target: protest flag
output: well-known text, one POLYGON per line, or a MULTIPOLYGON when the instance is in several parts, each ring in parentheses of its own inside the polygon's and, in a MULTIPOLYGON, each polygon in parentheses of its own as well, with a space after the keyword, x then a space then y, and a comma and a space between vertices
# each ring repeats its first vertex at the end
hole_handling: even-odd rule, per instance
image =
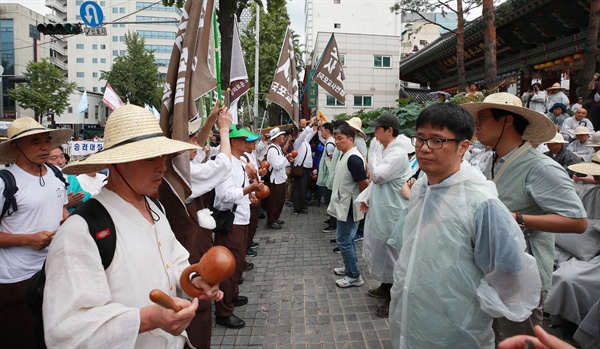
POLYGON ((289 115, 297 127, 299 127, 299 112, 298 85, 296 67, 295 54, 291 30, 288 26, 280 54, 275 74, 268 95, 268 99, 272 102, 277 104, 283 108, 289 115))
POLYGON ((235 14, 234 16, 231 63, 230 70, 230 100, 231 105, 230 107, 233 118, 233 123, 238 125, 237 107, 237 103, 240 97, 245 93, 249 91, 250 87, 242 50, 239 33, 237 17, 235 14))
POLYGON ((345 103, 346 99, 346 93, 344 89, 343 82, 345 78, 341 61, 340 60, 339 53, 334 35, 333 33, 330 39, 313 74, 313 80, 320 86, 340 102, 345 103))
POLYGON ((124 104, 120 97, 117 94, 112 88, 108 82, 105 87, 105 89, 102 101, 109 109, 114 110, 118 109, 120 107, 124 104))
POLYGON ((76 112, 77 113, 84 113, 88 108, 88 104, 87 91, 84 91, 84 92, 80 101, 77 107, 76 112))
MULTIPOLYGON (((160 119, 160 125, 166 136, 172 139, 188 142, 188 121, 198 114, 196 100, 212 90, 217 86, 216 79, 209 68, 209 49, 212 19, 214 8, 214 0, 188 0, 184 8, 172 52, 165 82, 161 106, 160 119)), ((191 194, 190 183, 189 156, 188 152, 184 152, 167 156, 165 178, 182 202, 191 194)))

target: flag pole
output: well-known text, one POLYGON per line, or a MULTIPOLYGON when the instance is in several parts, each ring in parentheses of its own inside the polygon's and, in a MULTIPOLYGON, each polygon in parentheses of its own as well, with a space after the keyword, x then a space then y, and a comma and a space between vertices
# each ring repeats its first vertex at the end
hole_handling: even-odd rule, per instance
MULTIPOLYGON (((313 69, 313 73, 312 73, 307 81, 302 93, 299 98, 299 101, 303 101, 303 97, 307 90, 314 75, 316 69, 313 69)), ((334 36, 333 32, 327 44, 315 66, 315 68, 318 67, 319 64, 322 59, 324 54, 327 50, 327 48, 331 42, 331 41, 334 36)))
POLYGON ((215 59, 216 69, 217 89, 217 93, 218 99, 222 106, 221 78, 220 55, 219 51, 218 34, 217 18, 216 11, 213 10, 213 29, 215 49, 215 59))

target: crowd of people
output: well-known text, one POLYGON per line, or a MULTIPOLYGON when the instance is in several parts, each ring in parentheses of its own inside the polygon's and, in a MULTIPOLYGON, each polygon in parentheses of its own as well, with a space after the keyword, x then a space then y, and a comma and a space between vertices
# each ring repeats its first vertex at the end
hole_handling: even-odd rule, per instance
MULTIPOLYGON (((237 330, 246 324, 234 311, 249 302, 243 291, 244 273, 255 269, 251 259, 261 252, 254 238, 262 217, 266 229, 286 231, 281 212, 288 204, 298 216, 308 214, 307 204, 322 205, 327 216, 323 232, 333 234, 334 252, 341 254, 340 266, 333 268, 338 288, 362 287, 364 274, 379 284, 365 293, 385 301, 374 314, 389 319, 391 340, 395 348, 525 348, 529 343, 570 347, 542 331, 543 312, 551 314, 553 324, 565 327, 565 337, 586 348, 597 348, 600 342, 598 318, 600 290, 600 136, 580 104, 569 117, 559 84, 545 90, 536 84, 522 99, 509 93, 493 93, 480 102, 462 104, 438 103, 428 106, 417 117, 414 137, 402 136, 397 116, 385 112, 367 124, 374 134, 369 146, 360 118, 328 121, 317 118, 303 121, 297 129, 275 127, 259 134, 234 123, 228 108, 215 106, 204 122, 198 117, 188 122, 188 143, 165 138, 152 112, 129 104, 112 113, 106 125, 103 149, 79 161, 69 162, 62 147, 71 137, 71 131, 48 129, 30 118, 17 118, 8 129, 9 140, 0 144, 0 162, 9 165, 1 176, 0 261, 0 335, 3 347, 34 347, 40 339, 49 347, 181 347, 210 348, 213 315, 217 325, 237 330), (213 246, 225 246, 236 260, 232 276, 217 284, 210 284, 197 274, 190 280, 201 296, 192 298, 183 292, 180 279, 183 269, 196 262, 213 246), (43 292, 43 326, 27 307, 26 291, 33 275, 43 269, 46 277, 43 292), (164 176, 169 167, 164 157, 175 153, 188 170, 189 192, 184 199, 164 176), (92 208, 103 207, 112 222, 98 230, 86 218, 92 208), (179 311, 153 304, 148 295, 153 288, 163 291, 179 311), (358 263, 357 245, 361 240, 364 265, 358 263), (230 223, 224 231, 222 216, 230 223), (108 177, 98 172, 108 168, 108 177)), ((597 73, 589 89, 598 89, 597 73)))

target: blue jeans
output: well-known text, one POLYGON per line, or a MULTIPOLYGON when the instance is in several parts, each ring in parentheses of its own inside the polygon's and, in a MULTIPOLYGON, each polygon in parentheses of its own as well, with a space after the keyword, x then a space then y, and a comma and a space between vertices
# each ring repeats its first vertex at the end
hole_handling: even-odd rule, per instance
POLYGON ((342 256, 346 272, 346 276, 353 278, 358 278, 360 275, 357 264, 357 260, 354 240, 353 240, 358 228, 359 222, 354 222, 350 216, 347 221, 337 220, 336 241, 342 256))

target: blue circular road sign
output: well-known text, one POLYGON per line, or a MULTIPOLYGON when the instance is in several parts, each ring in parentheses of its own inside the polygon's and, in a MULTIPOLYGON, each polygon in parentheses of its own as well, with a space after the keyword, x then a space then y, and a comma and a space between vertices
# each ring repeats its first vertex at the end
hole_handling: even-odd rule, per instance
POLYGON ((91 27, 97 27, 101 25, 103 21, 103 14, 102 10, 99 5, 95 2, 91 1, 87 1, 81 4, 80 11, 80 15, 82 19, 85 24, 91 27))

